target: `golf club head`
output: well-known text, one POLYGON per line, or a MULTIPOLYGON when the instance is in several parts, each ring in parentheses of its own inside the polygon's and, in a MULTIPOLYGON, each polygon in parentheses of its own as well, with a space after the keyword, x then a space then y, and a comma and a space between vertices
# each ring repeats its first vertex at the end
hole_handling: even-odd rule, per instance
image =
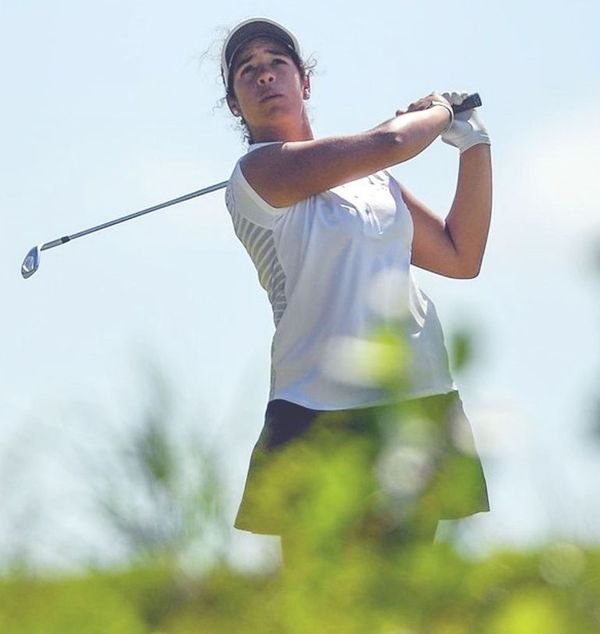
POLYGON ((22 276, 26 279, 30 277, 38 270, 40 262, 40 251, 39 246, 35 246, 29 251, 24 260, 21 267, 21 272, 22 276))

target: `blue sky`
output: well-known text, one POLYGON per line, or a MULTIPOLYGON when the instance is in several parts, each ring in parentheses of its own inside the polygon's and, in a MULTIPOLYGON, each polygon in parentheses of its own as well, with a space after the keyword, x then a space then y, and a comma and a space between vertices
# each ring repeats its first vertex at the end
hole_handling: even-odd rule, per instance
MULTIPOLYGON (((39 456, 23 472, 32 489, 44 491, 49 513, 78 506, 57 457, 73 438, 99 434, 95 421, 79 419, 72 411, 88 406, 115 420, 136 403, 142 384, 139 357, 152 356, 173 381, 182 412, 209 411, 206 436, 231 447, 225 466, 234 501, 240 492, 249 451, 260 426, 267 392, 271 312, 247 256, 233 234, 220 192, 44 253, 39 273, 26 282, 19 275, 20 264, 29 247, 226 179, 244 147, 225 108, 218 106, 222 93, 218 71, 219 44, 228 26, 258 14, 286 23, 317 61, 310 108, 316 135, 347 133, 373 127, 400 107, 436 88, 478 90, 485 103, 480 113, 492 136, 495 176, 494 218, 484 268, 476 281, 453 281, 420 272, 421 285, 434 301, 448 333, 464 323, 476 328, 480 343, 476 364, 458 382, 487 466, 493 510, 463 526, 468 540, 480 545, 535 541, 547 536, 596 539, 600 536, 597 454, 585 433, 599 370, 599 285, 590 268, 594 246, 600 242, 600 164, 598 4, 592 1, 474 4, 462 1, 425 3, 381 2, 375 8, 338 2, 286 5, 269 1, 207 6, 187 1, 28 2, 0 5, 0 68, 3 83, 0 224, 5 241, 0 256, 2 362, 0 366, 0 447, 4 447, 3 490, 11 491, 10 451, 24 437, 39 456), (242 401, 244 416, 232 414, 242 401)), ((418 158, 392 171, 409 189, 442 214, 448 209, 456 177, 457 155, 439 141, 418 158)), ((55 517, 56 531, 68 531, 63 519, 55 517)), ((10 495, 12 506, 23 506, 23 496, 10 495)), ((253 539, 237 536, 242 551, 253 539)))

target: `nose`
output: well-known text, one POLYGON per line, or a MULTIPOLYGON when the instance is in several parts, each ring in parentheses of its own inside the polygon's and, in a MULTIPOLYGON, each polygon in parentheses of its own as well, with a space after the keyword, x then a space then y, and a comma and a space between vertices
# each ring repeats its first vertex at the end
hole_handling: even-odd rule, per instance
POLYGON ((274 75, 268 67, 263 67, 259 69, 258 78, 258 83, 261 85, 266 85, 274 81, 275 78, 274 75))

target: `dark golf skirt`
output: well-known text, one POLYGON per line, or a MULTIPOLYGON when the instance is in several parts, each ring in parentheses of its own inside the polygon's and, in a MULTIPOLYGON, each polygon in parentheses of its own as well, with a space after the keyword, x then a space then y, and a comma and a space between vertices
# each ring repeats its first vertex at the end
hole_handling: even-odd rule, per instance
MULTIPOLYGON (((378 430, 377 451, 371 452, 374 469, 388 443, 380 443, 382 432, 386 439, 395 438, 397 456, 406 455, 403 438, 408 439, 408 445, 414 445, 414 431, 426 430, 429 438, 434 438, 434 470, 426 471, 430 480, 435 480, 438 493, 433 497, 436 517, 440 519, 456 519, 489 510, 487 488, 480 459, 476 451, 470 424, 464 412, 461 400, 457 391, 396 404, 346 410, 324 411, 312 410, 284 400, 274 400, 268 403, 263 429, 252 452, 244 491, 235 522, 235 528, 261 534, 280 535, 294 522, 294 504, 265 504, 266 498, 277 498, 277 487, 285 487, 287 479, 297 476, 305 464, 303 458, 310 451, 311 443, 322 443, 323 437, 319 432, 326 431, 328 439, 339 438, 340 444, 346 439, 372 438, 374 430, 378 430), (300 453, 289 452, 297 445, 302 448, 300 453), (405 434, 408 421, 412 436, 405 434), (270 469, 276 476, 265 478, 270 469)), ((396 477, 402 479, 407 472, 405 468, 396 468, 393 463, 395 452, 388 452, 392 460, 391 468, 387 469, 387 480, 396 477)), ((335 441, 327 451, 336 452, 335 441)), ((400 491, 405 483, 397 481, 400 491)), ((411 469, 411 477, 415 478, 415 469, 411 469)), ((396 503, 403 504, 401 495, 396 503)), ((315 471, 312 466, 305 468, 315 471)))

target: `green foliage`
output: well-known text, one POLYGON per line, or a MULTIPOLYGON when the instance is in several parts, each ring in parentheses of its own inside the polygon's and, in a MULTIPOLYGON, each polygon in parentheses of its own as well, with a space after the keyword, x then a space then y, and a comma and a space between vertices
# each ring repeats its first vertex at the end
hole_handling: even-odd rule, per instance
POLYGON ((344 554, 306 562, 303 571, 244 574, 222 565, 200 578, 187 578, 171 568, 140 568, 118 573, 91 573, 77 578, 61 579, 11 578, 0 581, 0 631, 14 634, 214 634, 236 632, 247 634, 302 634, 310 632, 361 634, 530 634, 537 631, 547 634, 593 634, 600 631, 600 551, 585 550, 573 544, 556 544, 534 552, 507 552, 493 554, 477 562, 463 558, 448 544, 411 543, 390 553, 349 545, 344 554))
MULTIPOLYGON (((334 414, 300 442, 289 445, 262 465, 255 507, 257 521, 266 521, 274 514, 283 517, 285 567, 281 570, 242 573, 222 561, 194 577, 178 566, 178 560, 153 551, 154 566, 135 566, 119 572, 93 572, 73 578, 44 579, 15 575, 0 582, 0 631, 15 634, 213 634, 239 632, 246 634, 366 634, 531 634, 591 634, 600 631, 600 552, 568 543, 554 544, 534 552, 496 552, 478 560, 465 558, 449 543, 432 543, 432 529, 441 501, 448 499, 448 482, 461 483, 460 490, 469 495, 470 457, 456 449, 448 452, 449 443, 421 409, 392 407, 374 409, 370 424, 340 433, 342 422, 334 414), (398 489, 386 485, 387 470, 406 485, 398 489), (416 463, 418 478, 410 477, 416 463)), ((164 547, 169 553, 173 545, 165 541, 164 547)))
POLYGON ((460 372, 467 368, 471 362, 474 354, 473 335, 470 331, 464 330, 460 330, 452 333, 449 343, 449 355, 452 361, 453 372, 460 372))
MULTIPOLYGON (((466 515, 480 494, 480 476, 471 441, 460 429, 440 427, 437 405, 410 404, 373 408, 354 419, 329 413, 306 436, 274 453, 258 452, 253 491, 247 498, 252 522, 283 531, 284 567, 275 571, 239 572, 221 555, 209 567, 191 574, 185 563, 186 548, 194 541, 209 542, 209 527, 222 528, 222 492, 218 470, 210 452, 200 444, 185 443, 201 466, 196 478, 183 477, 190 464, 169 432, 169 409, 152 408, 120 454, 122 468, 112 485, 127 477, 127 486, 112 486, 105 492, 102 504, 118 532, 131 542, 133 556, 128 569, 88 573, 69 578, 41 578, 15 573, 0 580, 0 633, 23 634, 355 634, 594 634, 600 631, 600 551, 570 543, 554 543, 534 551, 504 551, 473 559, 461 554, 451 542, 433 543, 432 536, 440 513, 466 515)), ((394 392, 406 385, 402 369, 407 350, 401 337, 386 329, 362 350, 360 362, 353 370, 352 381, 364 376, 394 392)), ((455 357, 461 366, 471 357, 467 336, 458 338, 455 357)))
POLYGON ((147 629, 137 613, 135 605, 128 601, 126 596, 112 588, 107 579, 91 576, 83 579, 56 581, 48 581, 24 578, 10 581, 3 581, 0 585, 0 631, 12 634, 143 634, 147 629))
POLYGON ((204 550, 204 557, 218 558, 223 556, 228 531, 224 511, 224 496, 216 451, 200 437, 197 427, 193 430, 178 424, 172 401, 172 394, 165 377, 155 368, 148 366, 147 371, 150 383, 145 402, 136 420, 130 422, 130 431, 120 433, 121 441, 113 441, 111 448, 112 468, 103 470, 102 478, 96 486, 96 504, 133 559, 173 561, 179 558, 190 558, 192 550, 204 550))

